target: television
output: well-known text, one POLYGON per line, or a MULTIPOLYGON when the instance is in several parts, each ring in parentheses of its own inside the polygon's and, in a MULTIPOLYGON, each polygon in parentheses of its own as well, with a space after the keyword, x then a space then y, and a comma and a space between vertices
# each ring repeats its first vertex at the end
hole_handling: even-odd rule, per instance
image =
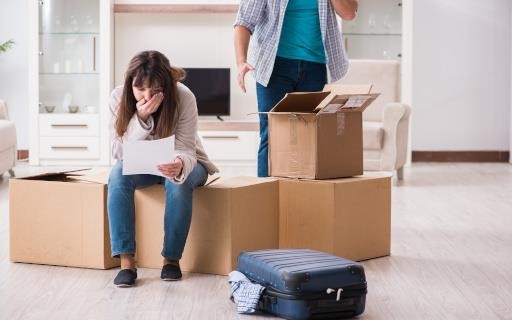
POLYGON ((198 114, 204 116, 230 116, 230 68, 184 68, 187 73, 186 78, 182 81, 194 94, 196 98, 198 110, 198 114))

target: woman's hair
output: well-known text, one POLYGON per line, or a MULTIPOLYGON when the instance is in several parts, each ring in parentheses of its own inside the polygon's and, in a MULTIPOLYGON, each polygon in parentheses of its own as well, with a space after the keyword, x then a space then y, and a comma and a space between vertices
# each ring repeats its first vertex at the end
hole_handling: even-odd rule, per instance
POLYGON ((158 51, 143 51, 134 56, 129 63, 128 68, 125 74, 125 80, 121 99, 115 123, 115 129, 119 137, 126 132, 130 120, 136 111, 136 100, 131 86, 140 87, 146 86, 150 88, 155 88, 160 87, 163 91, 163 99, 158 109, 152 115, 154 122, 153 134, 160 138, 169 137, 173 132, 173 128, 179 102, 177 83, 185 78, 185 70, 171 66, 167 57, 158 51))

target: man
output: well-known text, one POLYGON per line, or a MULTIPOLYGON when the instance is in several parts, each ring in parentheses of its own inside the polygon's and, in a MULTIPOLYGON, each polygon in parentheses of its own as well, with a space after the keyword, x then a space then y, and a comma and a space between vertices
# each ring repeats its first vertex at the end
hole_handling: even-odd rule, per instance
MULTIPOLYGON (((267 112, 289 92, 300 91, 320 91, 327 82, 327 68, 332 82, 342 78, 348 69, 348 64, 335 14, 346 20, 355 19, 359 0, 241 0, 234 28, 234 42, 238 74, 238 84, 245 93, 245 76, 247 72, 254 71, 257 84, 258 112, 267 112)), ((267 115, 260 114, 260 144, 258 154, 258 177, 268 177, 268 138, 267 115)))

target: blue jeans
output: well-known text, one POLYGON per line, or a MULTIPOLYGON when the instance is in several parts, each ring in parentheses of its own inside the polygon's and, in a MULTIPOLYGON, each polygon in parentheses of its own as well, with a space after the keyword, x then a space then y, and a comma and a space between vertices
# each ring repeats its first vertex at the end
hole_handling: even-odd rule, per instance
MULTIPOLYGON (((273 71, 269 82, 266 88, 258 83, 256 84, 258 108, 258 112, 267 112, 284 97, 286 93, 295 92, 306 92, 321 91, 327 82, 327 72, 325 64, 311 62, 299 60, 276 57, 273 71)), ((258 153, 258 177, 264 177, 268 176, 268 120, 267 115, 260 114, 260 143, 258 153)))
POLYGON ((135 216, 134 195, 135 189, 143 188, 159 183, 165 185, 166 198, 164 218, 164 239, 162 256, 170 260, 177 260, 181 258, 190 227, 192 211, 192 195, 195 188, 202 185, 206 182, 208 174, 205 168, 199 162, 182 184, 174 184, 167 179, 159 176, 146 174, 134 175, 122 175, 122 161, 118 161, 112 169, 109 177, 107 202, 111 243, 112 256, 117 258, 121 254, 134 254, 136 249, 135 238, 135 216))

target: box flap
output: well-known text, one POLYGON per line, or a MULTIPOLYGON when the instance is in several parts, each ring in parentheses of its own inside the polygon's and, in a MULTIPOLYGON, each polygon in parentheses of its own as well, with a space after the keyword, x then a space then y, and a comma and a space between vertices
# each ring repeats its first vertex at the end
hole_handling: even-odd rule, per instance
POLYGON ((371 93, 371 90, 373 86, 372 84, 349 85, 345 84, 336 83, 332 83, 330 84, 326 84, 323 89, 323 91, 327 91, 338 94, 338 95, 353 94, 367 94, 371 93))
POLYGON ((319 104, 315 110, 318 111, 318 114, 324 113, 349 112, 363 112, 380 94, 376 93, 370 94, 349 94, 339 95, 335 93, 331 93, 326 99, 319 104))
POLYGON ((316 106, 324 100, 330 93, 328 92, 293 92, 285 95, 285 97, 278 102, 271 110, 270 113, 285 112, 298 112, 313 113, 316 106))
POLYGON ((238 176, 240 177, 221 178, 207 186, 209 188, 230 188, 228 189, 245 187, 257 184, 272 182, 277 180, 274 178, 264 178, 244 176, 238 176))
POLYGON ((87 182, 103 184, 108 184, 109 173, 111 172, 107 171, 104 171, 104 172, 79 176, 69 176, 68 178, 75 180, 87 182))
POLYGON ((26 176, 13 178, 13 179, 40 180, 58 180, 62 177, 75 176, 79 176, 85 171, 91 170, 89 169, 91 168, 87 168, 83 169, 69 170, 63 171, 47 172, 43 173, 31 174, 26 176))

